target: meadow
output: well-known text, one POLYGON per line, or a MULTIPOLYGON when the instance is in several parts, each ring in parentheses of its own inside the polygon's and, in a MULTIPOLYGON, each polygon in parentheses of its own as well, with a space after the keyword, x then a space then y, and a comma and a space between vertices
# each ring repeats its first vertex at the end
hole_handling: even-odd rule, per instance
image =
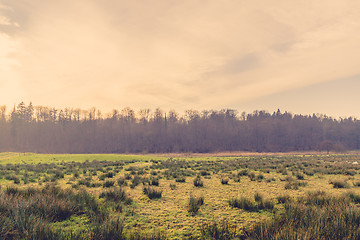
POLYGON ((0 239, 358 239, 360 235, 360 211, 358 207, 360 200, 360 157, 357 153, 339 154, 214 154, 203 155, 199 154, 128 155, 106 154, 45 154, 23 153, 0 153, 0 239))

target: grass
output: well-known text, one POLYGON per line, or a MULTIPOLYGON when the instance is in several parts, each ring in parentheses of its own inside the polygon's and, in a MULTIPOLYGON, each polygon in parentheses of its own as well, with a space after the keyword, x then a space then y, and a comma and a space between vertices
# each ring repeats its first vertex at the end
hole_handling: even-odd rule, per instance
MULTIPOLYGON (((75 194, 85 192, 94 198, 98 211, 106 214, 102 221, 103 229, 97 229, 99 238, 106 236, 106 231, 119 231, 122 226, 124 235, 129 236, 138 232, 149 237, 158 235, 172 239, 185 239, 191 235, 196 239, 221 239, 221 236, 239 236, 244 230, 249 231, 258 222, 272 219, 285 211, 285 206, 301 198, 307 197, 309 192, 321 189, 328 196, 341 196, 351 190, 348 197, 355 204, 360 198, 360 189, 356 183, 360 182, 359 167, 350 163, 360 160, 358 155, 306 155, 222 156, 207 156, 193 155, 188 158, 183 156, 176 157, 149 155, 117 155, 113 154, 97 155, 54 155, 3 153, 0 157, 0 192, 23 191, 34 191, 31 189, 42 189, 50 184, 64 191, 71 191, 75 194), (190 196, 202 196, 205 200, 196 213, 189 212, 190 196), (231 206, 228 200, 237 200, 239 206, 242 201, 248 201, 251 211, 231 206), (336 188, 330 183, 335 179, 340 179, 350 183, 347 188, 336 188), (144 193, 144 188, 148 188, 146 192, 157 191, 162 196, 153 200, 144 193), (200 174, 203 187, 195 187, 194 182, 200 174), (106 229, 107 223, 119 226, 118 230, 106 229), (14 184, 14 176, 21 182, 14 184), (223 184, 222 179, 229 180, 228 184, 223 184), (285 186, 290 183, 291 187, 286 190, 285 186)), ((66 236, 92 228, 90 218, 97 215, 100 219, 101 214, 88 215, 87 208, 80 211, 70 209, 69 214, 49 220, 45 218, 37 226, 38 232, 45 232, 43 226, 48 225, 53 229, 47 234, 56 234, 57 229, 61 228, 66 236)), ((322 198, 320 196, 312 198, 319 202, 322 198)))
POLYGON ((166 157, 146 155, 137 155, 115 154, 47 154, 25 153, 14 153, 8 152, 10 153, 0 153, 0 164, 4 165, 7 164, 35 164, 48 163, 75 162, 81 162, 97 160, 98 161, 129 161, 134 160, 149 161, 153 159, 162 160, 166 160, 166 157))
POLYGON ((326 194, 325 192, 318 191, 310 193, 306 196, 298 199, 298 201, 292 201, 285 203, 285 211, 274 217, 274 219, 258 223, 249 231, 244 235, 248 238, 253 239, 337 239, 360 239, 360 209, 354 205, 353 198, 341 196, 334 197, 326 194))
POLYGON ((231 226, 229 222, 225 220, 223 220, 219 222, 213 221, 215 222, 205 223, 202 224, 200 229, 201 233, 201 239, 222 240, 235 239, 238 235, 237 231, 236 230, 236 226, 231 226))
POLYGON ((200 208, 204 203, 204 197, 200 197, 196 198, 197 197, 190 196, 188 206, 188 212, 193 216, 195 216, 197 212, 198 212, 200 208))
POLYGON ((334 188, 349 188, 349 185, 346 180, 333 180, 329 183, 332 184, 334 188))
POLYGON ((162 195, 162 191, 150 186, 144 186, 143 190, 144 194, 148 196, 150 200, 151 199, 161 198, 162 195))

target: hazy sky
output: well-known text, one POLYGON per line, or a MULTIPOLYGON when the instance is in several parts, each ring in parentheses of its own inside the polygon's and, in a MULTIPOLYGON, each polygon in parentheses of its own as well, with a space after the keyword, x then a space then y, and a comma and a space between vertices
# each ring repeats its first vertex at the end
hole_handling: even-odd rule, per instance
POLYGON ((0 105, 5 104, 12 106, 23 100, 27 102, 31 101, 36 105, 89 108, 93 106, 108 111, 114 108, 132 107, 136 109, 161 107, 165 110, 204 109, 234 108, 240 111, 266 110, 273 111, 278 108, 296 113, 324 113, 331 116, 360 116, 360 0, 223 0, 123 0, 0 0, 0 105))

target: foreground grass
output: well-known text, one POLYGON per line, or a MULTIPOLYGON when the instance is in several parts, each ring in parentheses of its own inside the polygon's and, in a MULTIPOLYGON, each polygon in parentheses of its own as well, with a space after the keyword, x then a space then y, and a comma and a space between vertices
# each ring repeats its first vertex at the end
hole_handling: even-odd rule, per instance
MULTIPOLYGON (((207 157, 197 156, 189 159, 184 157, 174 158, 150 155, 115 155, 111 154, 97 155, 54 155, 22 153, 2 153, 0 157, 0 182, 3 202, 17 202, 16 206, 9 203, 2 209, 14 209, 18 206, 30 205, 30 209, 42 209, 37 211, 20 208, 19 212, 30 212, 33 219, 40 219, 41 224, 20 218, 19 222, 27 222, 24 235, 17 235, 23 238, 33 235, 38 236, 36 232, 47 231, 60 239, 84 239, 97 231, 95 239, 102 239, 101 233, 115 231, 123 240, 141 233, 142 238, 154 239, 158 237, 172 239, 209 239, 256 238, 266 237, 255 231, 253 226, 267 226, 267 232, 273 231, 270 223, 287 211, 289 199, 294 203, 307 196, 308 192, 313 192, 322 189, 329 196, 336 198, 351 190, 356 197, 360 192, 359 166, 353 163, 360 160, 358 155, 310 155, 215 157, 207 157), (57 194, 45 191, 49 186, 70 198, 58 197, 56 201, 50 199, 57 194), (40 199, 52 208, 41 208, 41 202, 33 199, 40 199), (63 209, 67 214, 56 214, 57 209, 63 209), (200 179, 203 186, 196 186, 195 179, 200 179), (16 194, 9 194, 14 186, 18 189, 16 194), (84 194, 92 199, 82 203, 84 194), (110 229, 113 224, 117 229, 110 229), (199 205, 197 199, 202 199, 199 205), (40 206, 33 203, 38 201, 40 206), (46 230, 41 230, 44 225, 46 230)), ((12 215, 5 211, 0 216, 7 216, 6 221, 17 222, 16 218, 10 221, 12 215)), ((16 233, 15 229, 4 229, 5 233, 16 233)), ((277 234, 269 235, 270 240, 277 234)))
MULTIPOLYGON (((84 191, 76 192, 72 190, 63 190, 54 186, 47 186, 41 189, 28 188, 26 189, 20 189, 13 187, 9 187, 0 194, 0 233, 1 239, 105 239, 164 239, 167 237, 159 232, 148 233, 142 232, 133 233, 124 231, 124 223, 119 217, 110 216, 108 204, 99 202, 91 195, 84 191), (69 218, 83 216, 82 224, 82 228, 69 229, 63 228, 59 223, 69 222, 69 218)), ((126 195, 122 190, 120 194, 112 192, 108 192, 104 195, 119 203, 128 201, 126 195)))
POLYGON ((322 191, 308 193, 305 197, 300 198, 295 201, 289 201, 285 203, 285 210, 276 215, 274 219, 257 223, 253 228, 244 235, 246 238, 255 239, 305 239, 360 239, 360 210, 355 204, 360 199, 360 195, 349 194, 346 196, 331 196, 322 191))

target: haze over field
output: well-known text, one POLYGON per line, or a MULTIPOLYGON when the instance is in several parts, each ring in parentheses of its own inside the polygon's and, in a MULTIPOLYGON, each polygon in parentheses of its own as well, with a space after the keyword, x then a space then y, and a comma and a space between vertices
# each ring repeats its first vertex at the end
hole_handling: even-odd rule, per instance
POLYGON ((360 2, 356 0, 303 0, 203 1, 184 0, 130 1, 109 0, 105 1, 87 0, 70 1, 42 0, 1 0, 0 5, 0 105, 6 104, 10 107, 22 101, 33 101, 34 105, 48 105, 58 107, 74 107, 89 108, 94 106, 105 111, 121 107, 175 109, 179 111, 191 108, 200 109, 233 108, 248 112, 257 109, 273 111, 279 108, 297 113, 324 113, 331 116, 360 116, 358 107, 360 96, 357 92, 360 86, 360 2))

